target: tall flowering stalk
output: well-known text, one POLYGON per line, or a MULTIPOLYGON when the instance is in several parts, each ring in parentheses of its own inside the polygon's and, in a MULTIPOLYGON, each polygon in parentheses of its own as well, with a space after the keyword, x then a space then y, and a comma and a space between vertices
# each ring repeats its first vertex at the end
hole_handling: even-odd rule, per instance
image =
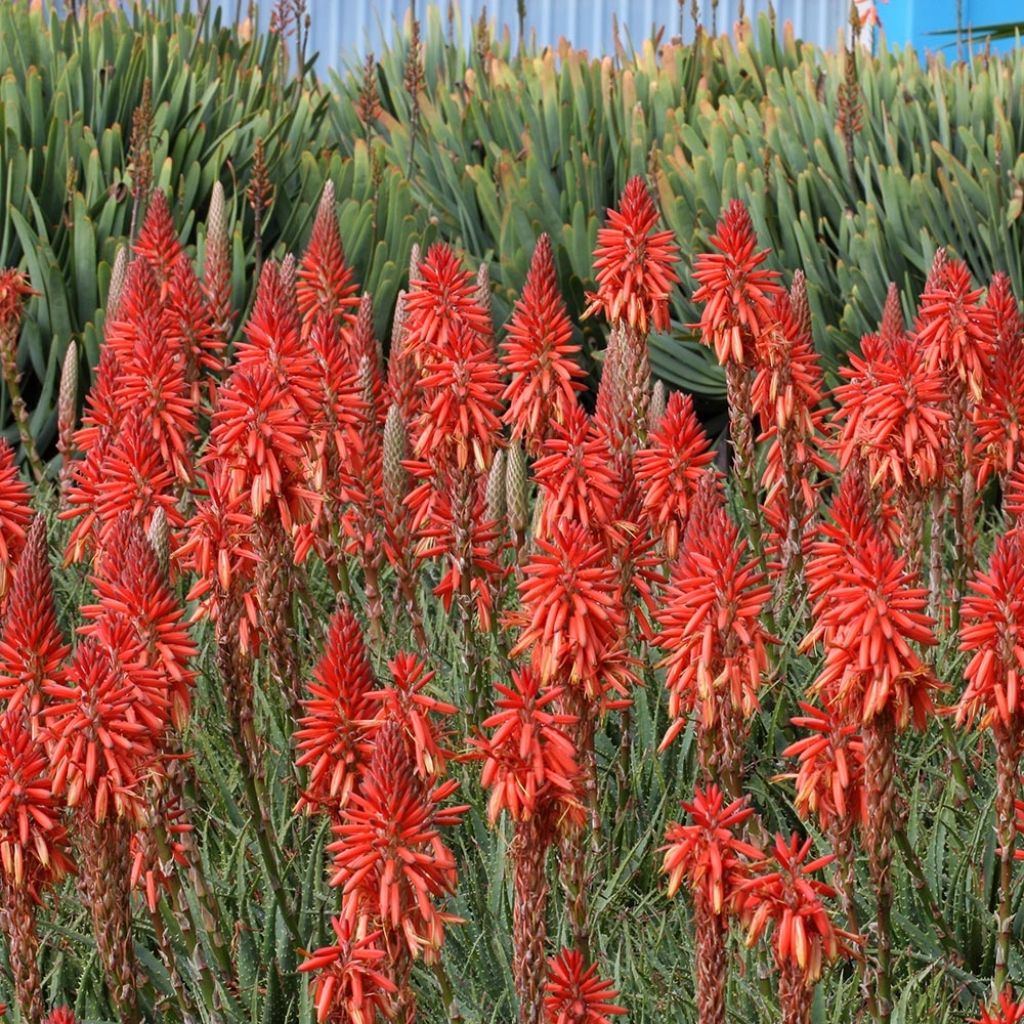
POLYGON ((663 751, 687 725, 691 712, 696 712, 700 763, 706 780, 721 779, 730 795, 738 796, 741 788, 743 751, 749 718, 758 707, 758 697, 767 667, 767 649, 774 641, 761 624, 760 615, 770 598, 770 589, 755 562, 748 556, 748 545, 727 515, 717 480, 707 470, 678 557, 656 618, 662 629, 655 642, 666 654, 660 665, 665 666, 671 723, 659 748, 663 751))
POLYGON ((517 301, 501 347, 501 362, 509 378, 503 398, 509 404, 502 418, 510 427, 513 441, 522 440, 532 455, 536 454, 551 425, 563 422, 577 403, 576 393, 583 389, 581 379, 585 374, 574 358, 580 346, 572 344, 573 327, 560 294, 549 235, 543 234, 537 242, 522 294, 517 301))
POLYGON ((688 824, 673 823, 667 828, 662 871, 668 875, 668 896, 672 898, 685 882, 692 895, 696 936, 696 974, 698 1017, 700 1024, 725 1024, 727 968, 726 957, 727 920, 736 910, 736 897, 751 862, 762 860, 761 851, 739 838, 735 831, 754 814, 741 798, 727 804, 720 789, 713 784, 705 789, 696 788, 693 802, 682 804, 690 819, 688 824))
POLYGON ((737 894, 741 917, 748 930, 746 942, 750 947, 768 931, 772 931, 772 948, 779 979, 779 997, 783 1024, 810 1024, 814 986, 820 978, 824 964, 850 952, 848 944, 855 937, 834 928, 823 901, 836 894, 831 887, 810 876, 832 863, 832 854, 808 862, 812 839, 800 840, 795 834, 787 840, 779 833, 768 858, 750 868, 751 877, 739 883, 737 894))
POLYGON ((572 716, 558 713, 554 707, 562 694, 558 687, 544 686, 537 674, 528 668, 512 672, 511 686, 497 684, 496 712, 483 723, 492 734, 473 741, 484 761, 481 783, 491 790, 487 813, 492 825, 504 810, 515 823, 515 835, 508 849, 514 873, 513 942, 513 969, 521 1024, 541 1024, 546 967, 545 955, 548 891, 546 868, 548 852, 561 833, 582 825, 582 807, 577 797, 578 773, 573 743, 566 731, 576 723, 572 716))
POLYGON ((772 302, 781 291, 777 273, 762 267, 770 250, 757 251, 757 240, 749 214, 742 202, 735 200, 730 203, 709 240, 715 251, 698 255, 694 261, 693 276, 699 286, 693 294, 693 301, 704 305, 698 326, 702 343, 714 349, 719 363, 726 369, 730 432, 736 478, 743 498, 743 504, 752 543, 759 545, 760 535, 757 519, 757 490, 754 435, 754 410, 752 390, 757 361, 757 348, 765 331, 776 320, 772 302))
POLYGON ((970 725, 979 714, 983 725, 991 730, 996 749, 996 830, 1000 846, 1000 893, 994 988, 999 992, 1006 983, 1012 930, 1012 866, 1016 834, 1014 807, 1019 787, 1018 776, 1024 718, 1024 695, 1021 691, 1021 678, 1024 673, 1024 653, 1020 640, 1024 627, 1024 532, 1017 526, 997 539, 987 571, 978 571, 968 584, 968 593, 963 602, 960 631, 961 649, 972 654, 964 674, 968 683, 957 706, 957 724, 970 725))
POLYGON ((939 685, 915 648, 934 646, 933 621, 925 613, 929 596, 907 572, 906 559, 896 555, 890 540, 867 508, 867 491, 851 473, 851 483, 838 496, 834 525, 823 527, 823 539, 814 543, 808 571, 814 605, 815 626, 807 640, 825 639, 825 665, 811 690, 847 721, 858 723, 863 731, 868 814, 867 842, 872 880, 876 895, 877 973, 875 980, 876 1012, 880 1020, 889 1021, 893 1009, 891 972, 892 840, 897 828, 895 802, 897 779, 896 736, 912 722, 922 728, 933 709, 931 694, 939 685))
POLYGON ((35 918, 44 891, 74 869, 69 856, 66 830, 61 823, 62 804, 54 795, 52 770, 44 746, 31 732, 23 709, 7 709, 0 718, 0 888, 3 898, 0 921, 7 943, 16 996, 24 1020, 42 1020, 44 1015, 43 989, 39 961, 40 947, 35 918))

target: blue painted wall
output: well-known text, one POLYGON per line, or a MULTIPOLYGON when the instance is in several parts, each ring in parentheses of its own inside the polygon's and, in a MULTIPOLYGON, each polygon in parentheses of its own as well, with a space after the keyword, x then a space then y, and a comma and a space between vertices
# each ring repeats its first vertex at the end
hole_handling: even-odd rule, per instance
MULTIPOLYGON (((920 51, 944 52, 950 58, 956 58, 957 49, 955 36, 941 36, 930 34, 955 28, 957 23, 957 0, 890 0, 878 7, 887 38, 896 43, 910 42, 920 51)), ((974 32, 972 28, 1010 21, 1024 21, 1024 0, 961 0, 962 47, 966 48, 969 39, 974 50, 984 49, 986 42, 983 34, 974 32)), ((992 50, 1006 50, 1014 45, 1013 40, 991 43, 992 50)))

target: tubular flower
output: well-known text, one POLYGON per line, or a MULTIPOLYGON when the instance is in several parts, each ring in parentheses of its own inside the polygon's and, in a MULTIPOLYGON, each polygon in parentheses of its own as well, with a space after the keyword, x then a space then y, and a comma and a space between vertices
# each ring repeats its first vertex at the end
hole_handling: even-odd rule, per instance
POLYGON ((970 723, 978 713, 982 714, 982 725, 987 726, 996 721, 1009 728, 1018 722, 1023 710, 1024 638, 1024 529, 1017 527, 999 537, 996 541, 987 572, 978 570, 969 584, 969 593, 963 600, 961 610, 960 649, 971 653, 971 659, 964 672, 967 684, 957 707, 958 724, 970 723))
POLYGON ((477 336, 460 327, 453 327, 443 342, 432 346, 430 364, 417 384, 423 393, 423 410, 415 424, 414 453, 435 466, 453 464, 462 469, 472 465, 479 471, 485 471, 490 465, 500 428, 500 386, 497 362, 489 348, 481 348, 477 336))
POLYGON ((309 777, 297 809, 344 808, 354 790, 363 767, 368 764, 373 747, 367 736, 367 728, 377 712, 377 706, 371 697, 375 682, 359 624, 350 608, 342 607, 331 620, 323 656, 313 670, 313 679, 307 683, 308 698, 302 701, 304 714, 294 735, 298 757, 295 764, 309 769, 309 777))
POLYGON ((149 206, 135 245, 135 253, 146 261, 152 268, 161 289, 161 294, 165 293, 175 265, 183 250, 177 236, 166 194, 158 188, 152 194, 149 206))
POLYGON ((57 622, 52 579, 48 555, 45 519, 38 515, 29 531, 27 544, 20 560, 6 615, 0 635, 0 698, 12 712, 21 709, 27 714, 33 732, 49 685, 64 683, 64 662, 69 651, 57 622))
POLYGON ((532 668, 512 669, 512 685, 494 684, 499 695, 495 702, 498 711, 483 722, 483 728, 493 730, 492 735, 471 741, 485 760, 480 783, 490 792, 487 817, 494 824, 504 809, 514 821, 525 821, 536 815, 548 819, 552 810, 574 816, 580 808, 576 797, 577 767, 573 742, 565 730, 577 724, 574 716, 559 713, 553 709, 564 691, 559 687, 545 687, 532 668))
POLYGON ((73 441, 74 447, 88 456, 95 449, 102 449, 105 444, 119 429, 127 411, 116 397, 116 388, 120 375, 120 365, 111 344, 107 343, 100 348, 99 361, 93 375, 93 383, 86 396, 81 426, 74 432, 73 441))
POLYGON ((129 263, 125 272, 123 286, 116 305, 105 325, 104 344, 116 357, 116 380, 120 379, 122 361, 131 359, 138 348, 143 328, 149 321, 159 321, 163 307, 163 301, 153 265, 145 259, 137 259, 129 263))
POLYGON ((416 655, 401 651, 388 665, 392 678, 392 686, 377 690, 370 694, 370 700, 376 703, 378 709, 375 717, 379 723, 394 722, 399 726, 419 776, 424 779, 443 776, 450 753, 445 750, 445 731, 431 715, 454 716, 458 710, 454 705, 439 700, 424 692, 436 677, 416 655))
POLYGON ((581 379, 585 374, 574 358, 580 347, 571 343, 573 329, 558 287, 549 235, 542 234, 537 243, 522 294, 517 301, 501 347, 502 366, 510 378, 502 397, 508 404, 503 419, 510 426, 513 439, 522 439, 531 454, 537 452, 552 423, 562 423, 576 404, 576 393, 584 388, 581 379))
POLYGON ((187 630, 184 613, 159 565, 154 549, 136 521, 132 521, 125 516, 120 542, 104 555, 101 571, 91 579, 98 603, 82 607, 82 612, 88 623, 78 631, 83 635, 96 637, 100 643, 110 646, 116 642, 121 624, 127 625, 137 645, 141 665, 162 677, 170 703, 171 718, 177 728, 181 728, 187 719, 195 675, 189 664, 198 651, 187 630))
POLYGON ((352 1024, 375 1024, 379 1020, 390 1020, 394 1014, 391 996, 399 991, 387 973, 386 952, 381 946, 382 932, 378 931, 359 937, 349 921, 334 916, 330 923, 337 941, 334 945, 323 947, 310 954, 297 970, 301 972, 316 972, 313 997, 316 1008, 318 1024, 348 1023, 352 1024))
POLYGON ((164 788, 158 795, 158 803, 153 813, 166 837, 166 854, 156 842, 152 825, 148 823, 132 835, 130 847, 131 865, 129 879, 131 889, 142 889, 150 914, 157 911, 160 890, 169 888, 178 868, 187 867, 189 863, 185 845, 181 838, 192 832, 192 826, 188 823, 185 809, 169 796, 164 788))
POLYGON ((67 855, 67 834, 61 823, 61 805, 53 794, 50 762, 40 741, 33 737, 22 715, 10 708, 0 718, 0 866, 9 880, 17 887, 26 886, 35 896, 43 885, 57 881, 74 868, 67 855))
POLYGON ((1003 503, 1006 515, 1017 521, 1018 524, 1024 525, 1024 453, 1008 478, 1004 493, 1003 503))
POLYGON ((787 965, 795 967, 806 988, 819 980, 824 960, 833 960, 847 951, 846 941, 853 937, 834 927, 822 901, 837 895, 832 887, 810 876, 833 862, 833 854, 807 862, 812 843, 810 837, 802 842, 795 834, 788 841, 778 833, 770 857, 751 868, 752 876, 740 883, 737 894, 742 918, 748 930, 746 944, 751 948, 769 927, 773 926, 773 952, 780 971, 787 965))
POLYGON ((643 508, 653 530, 661 536, 669 559, 675 558, 680 538, 685 530, 699 481, 714 458, 708 439, 694 413, 692 397, 674 391, 669 399, 664 416, 649 434, 647 447, 634 455, 634 471, 643 493, 643 508))
POLYGON ((750 367, 755 361, 755 349, 765 329, 773 320, 772 300, 780 291, 777 272, 759 268, 771 250, 756 251, 757 240, 749 214, 741 201, 732 200, 709 240, 717 252, 700 254, 694 262, 693 276, 700 286, 693 294, 694 303, 705 303, 699 326, 702 344, 714 348, 720 364, 732 363, 750 367))
POLYGON ((1008 277, 998 272, 992 279, 986 303, 993 315, 993 349, 986 373, 986 385, 972 415, 978 436, 980 460, 978 471, 979 487, 994 473, 1002 478, 1012 470, 1024 451, 1024 328, 1008 277))
POLYGON ((46 691, 50 701, 44 712, 54 743, 51 755, 54 793, 66 793, 68 806, 77 807, 89 800, 91 813, 97 823, 105 820, 111 810, 137 821, 142 817, 142 774, 151 763, 158 737, 153 724, 166 714, 158 679, 154 673, 133 668, 129 672, 119 652, 107 650, 88 638, 79 644, 68 670, 68 685, 49 684, 46 691))
POLYGON ((343 888, 342 917, 350 924, 376 917, 389 940, 403 943, 413 959, 422 954, 427 963, 436 960, 444 941, 444 925, 458 920, 437 908, 435 902, 454 890, 457 879, 456 860, 441 838, 440 827, 458 825, 467 806, 441 807, 459 784, 454 779, 429 790, 417 775, 398 722, 388 722, 378 734, 371 764, 342 814, 341 823, 334 828, 336 839, 327 849, 334 855, 334 871, 330 884, 343 888))
POLYGON ((781 756, 798 758, 798 771, 789 777, 794 779, 796 791, 795 806, 802 818, 815 818, 824 831, 853 822, 863 826, 867 824, 867 795, 865 787, 865 760, 864 745, 856 722, 845 723, 832 711, 801 701, 802 715, 791 720, 794 727, 810 731, 810 735, 790 744, 781 756))
POLYGON ((488 313, 477 302, 474 276, 463 268, 453 250, 443 243, 436 243, 429 248, 426 258, 419 265, 419 275, 405 296, 402 350, 403 357, 410 357, 420 366, 429 366, 439 353, 443 353, 456 335, 464 335, 473 342, 472 348, 479 350, 490 345, 491 323, 488 313))
POLYGON ((29 501, 28 486, 19 478, 14 461, 14 452, 4 439, 0 438, 0 608, 1 610, 10 587, 12 571, 25 543, 27 526, 32 517, 29 501))
POLYGON ((640 334, 645 336, 650 330, 667 331, 669 322, 669 297, 672 287, 680 281, 674 267, 680 256, 671 231, 655 229, 660 216, 644 180, 637 175, 628 182, 621 196, 618 210, 608 209, 608 225, 598 230, 598 243, 594 253, 594 267, 598 288, 587 296, 589 303, 585 316, 601 311, 611 325, 623 321, 640 334))
POLYGON ((353 311, 359 304, 353 273, 346 263, 335 207, 335 192, 333 182, 327 181, 321 196, 308 245, 297 270, 296 291, 303 336, 308 336, 318 316, 324 312, 340 324, 354 319, 353 311))
POLYGON ((958 378, 976 402, 981 399, 987 370, 994 345, 995 325, 992 309, 979 302, 983 289, 971 290, 970 273, 961 260, 946 260, 935 281, 922 293, 915 331, 916 340, 923 349, 926 364, 931 371, 943 371, 951 378, 958 378))
POLYGON ((921 729, 933 707, 931 694, 940 684, 911 645, 934 646, 933 621, 925 613, 928 590, 914 586, 906 571, 906 558, 897 557, 890 542, 871 525, 834 568, 833 586, 816 601, 814 612, 819 628, 829 634, 824 668, 811 688, 852 720, 867 724, 880 714, 891 711, 897 726, 903 729, 911 720, 921 729))
POLYGON ((946 408, 948 395, 941 375, 929 364, 917 343, 905 336, 885 345, 876 334, 862 338, 862 356, 851 354, 849 367, 840 368, 840 375, 848 382, 833 390, 840 405, 838 416, 842 424, 839 433, 840 468, 845 470, 855 457, 865 460, 872 486, 924 491, 942 484, 950 441, 950 415, 946 408))
POLYGON ((542 518, 538 528, 541 533, 550 534, 560 520, 577 522, 590 531, 611 523, 621 494, 621 489, 606 436, 579 405, 574 405, 567 413, 563 423, 553 425, 548 437, 542 443, 539 456, 533 467, 534 477, 543 495, 542 518))
POLYGON ((980 1007, 980 1017, 971 1019, 970 1024, 1020 1024, 1024 1019, 1024 1002, 1015 1001, 1013 990, 1008 988, 1000 992, 998 999, 994 1004, 980 1007))
POLYGON ((42 1024, 77 1024, 77 1020, 72 1010, 66 1007, 60 1007, 52 1010, 46 1019, 42 1024))
POLYGON ((715 502, 703 522, 695 520, 687 534, 656 618, 663 630, 654 642, 668 654, 659 664, 666 668, 666 686, 670 694, 669 713, 673 721, 660 746, 664 750, 686 725, 688 711, 699 709, 702 728, 709 730, 727 715, 726 706, 746 719, 758 706, 758 694, 767 665, 767 646, 774 641, 759 623, 761 611, 770 598, 770 589, 721 502, 715 502))
POLYGON ((519 588, 522 610, 516 620, 523 628, 519 641, 510 653, 513 658, 529 649, 534 667, 545 683, 558 675, 580 685, 590 698, 601 697, 600 668, 602 657, 616 648, 625 623, 620 581, 614 568, 608 561, 606 550, 579 523, 563 520, 556 525, 551 541, 538 537, 536 551, 523 569, 524 579, 519 588))
POLYGON ((587 965, 582 954, 576 950, 565 949, 548 961, 549 978, 545 986, 544 1013, 544 1024, 609 1024, 610 1018, 625 1015, 627 1011, 615 1003, 619 992, 613 988, 613 982, 599 978, 596 965, 587 965))
POLYGON ((747 806, 745 799, 737 799, 726 805, 723 792, 713 784, 705 789, 696 788, 693 803, 684 802, 682 806, 692 819, 690 824, 671 823, 667 828, 662 871, 668 875, 668 897, 673 897, 685 880, 691 892, 717 917, 732 911, 731 905, 738 887, 747 875, 749 862, 762 859, 761 851, 737 837, 735 830, 753 814, 753 809, 747 806))

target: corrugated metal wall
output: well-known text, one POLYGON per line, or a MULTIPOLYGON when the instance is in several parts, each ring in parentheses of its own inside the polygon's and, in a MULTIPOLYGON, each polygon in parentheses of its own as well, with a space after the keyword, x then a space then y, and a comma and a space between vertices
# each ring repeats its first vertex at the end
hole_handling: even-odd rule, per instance
MULTIPOLYGON (((679 34, 681 5, 675 0, 525 0, 527 38, 534 34, 539 44, 556 44, 561 37, 593 53, 613 51, 613 23, 617 20, 621 39, 632 38, 636 44, 649 35, 653 26, 666 26, 669 35, 679 34)), ((369 49, 380 52, 383 38, 390 37, 393 21, 403 22, 410 0, 307 0, 312 26, 312 48, 320 54, 320 68, 341 67, 369 49)), ((833 47, 848 17, 849 0, 774 0, 779 26, 790 20, 798 36, 825 47, 833 47)), ((457 7, 466 37, 484 8, 491 23, 509 26, 515 40, 518 22, 517 0, 463 0, 457 7)), ((718 32, 729 31, 742 5, 749 16, 769 9, 770 0, 719 0, 715 17, 718 32)), ((683 1, 682 37, 691 38, 694 30, 690 0, 683 1)), ((701 22, 709 31, 712 26, 712 0, 700 0, 701 22)), ((416 0, 421 18, 426 6, 425 0, 416 0)), ((266 21, 270 4, 263 2, 261 14, 266 21)), ((234 10, 234 4, 224 3, 225 9, 234 10)), ((440 0, 442 9, 446 11, 446 0, 440 0)))

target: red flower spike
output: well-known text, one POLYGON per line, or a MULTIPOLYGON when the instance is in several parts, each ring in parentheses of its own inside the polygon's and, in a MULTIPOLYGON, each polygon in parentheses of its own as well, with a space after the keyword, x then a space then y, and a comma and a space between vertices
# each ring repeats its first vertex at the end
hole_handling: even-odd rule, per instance
POLYGON ((1003 504, 1006 515, 1016 520, 1019 524, 1024 525, 1024 454, 1023 452, 1013 471, 1009 476, 1004 491, 1003 504))
POLYGON ((573 819, 582 817, 582 808, 576 797, 578 774, 574 743, 567 732, 576 724, 576 716, 559 713, 552 708, 563 694, 561 687, 545 687, 532 668, 512 669, 511 686, 495 683, 497 712, 483 722, 484 729, 493 730, 492 735, 471 740, 484 761, 480 784, 490 791, 488 818, 494 824, 504 809, 514 821, 524 821, 536 816, 554 825, 563 814, 573 819))
POLYGON ((308 336, 317 317, 325 312, 340 324, 352 321, 359 301, 352 271, 346 263, 337 217, 333 182, 328 181, 321 196, 308 245, 297 270, 296 290, 303 335, 308 336))
POLYGON ((947 410, 948 394, 941 375, 927 364, 917 343, 904 336, 885 346, 875 334, 862 338, 862 356, 851 354, 848 367, 840 368, 840 375, 848 382, 834 389, 834 396, 841 406, 837 415, 842 424, 838 438, 841 469, 846 469, 855 457, 866 461, 872 487, 892 487, 920 492, 941 485, 945 474, 950 436, 950 415, 947 410))
POLYGON ((96 637, 101 644, 112 648, 117 642, 123 626, 127 626, 138 646, 137 656, 143 666, 161 677, 169 699, 172 721, 180 729, 187 720, 195 674, 188 664, 197 654, 197 647, 187 632, 184 613, 158 563, 155 551, 138 523, 125 515, 119 526, 119 535, 97 560, 98 573, 91 580, 98 603, 81 608, 87 624, 79 629, 80 635, 96 637))
POLYGON ((32 516, 28 486, 19 478, 14 459, 14 452, 4 439, 0 438, 0 610, 10 588, 12 572, 26 541, 26 530, 32 516))
POLYGON ((386 952, 381 946, 382 932, 376 931, 359 938, 354 934, 352 923, 335 916, 330 922, 337 941, 334 945, 322 947, 311 954, 297 969, 301 972, 316 972, 313 997, 316 1007, 318 1024, 336 1021, 347 1021, 353 1024, 375 1024, 379 1020, 391 1020, 394 1008, 390 997, 399 990, 387 973, 386 952))
POLYGON ((419 776, 424 779, 444 776, 450 753, 445 748, 445 729, 434 720, 434 715, 451 716, 457 714, 457 708, 424 692, 436 677, 416 655, 400 651, 388 666, 392 676, 392 686, 374 691, 368 696, 378 706, 375 717, 379 723, 392 722, 399 724, 419 776))
POLYGON ((1019 720, 1024 708, 1024 613, 1024 529, 1018 527, 997 538, 987 571, 978 570, 969 584, 969 592, 961 606, 960 649, 973 655, 964 672, 967 684, 957 706, 957 724, 969 724, 981 712, 983 727, 998 722, 1010 730, 1019 720))
POLYGON ((760 614, 772 594, 734 523, 728 517, 722 504, 716 500, 706 512, 695 512, 656 618, 663 629, 655 642, 667 655, 659 664, 666 668, 665 684, 670 694, 669 713, 673 721, 659 748, 664 750, 686 725, 689 711, 698 708, 704 729, 711 728, 723 716, 726 703, 746 719, 758 706, 758 695, 767 666, 767 646, 775 641, 760 624, 760 614))
POLYGON ((637 175, 628 182, 621 196, 618 210, 609 209, 607 225, 598 231, 598 243, 594 253, 594 268, 598 289, 586 295, 589 302, 584 317, 600 310, 611 325, 623 321, 644 336, 652 330, 667 332, 669 323, 669 297, 672 287, 680 281, 674 267, 680 255, 670 230, 655 231, 660 215, 643 179, 637 175))
POLYGON ((642 489, 644 511, 653 531, 661 536, 669 560, 675 559, 680 538, 686 526, 699 481, 716 456, 694 412, 692 398, 679 392, 672 392, 660 423, 650 431, 647 448, 637 451, 633 461, 634 471, 642 489))
POLYGON ((795 807, 803 818, 814 818, 825 831, 837 823, 855 822, 863 827, 868 821, 867 793, 865 783, 865 752, 858 722, 845 723, 832 711, 801 701, 802 716, 791 718, 792 725, 811 734, 787 746, 782 755, 799 759, 796 774, 779 777, 795 779, 795 807))
POLYGON ((402 348, 403 357, 411 357, 420 365, 430 366, 439 353, 444 352, 456 334, 464 334, 474 342, 471 348, 478 351, 490 346, 491 322, 489 314, 477 302, 474 275, 463 269, 453 250, 443 243, 434 243, 419 266, 419 277, 411 283, 404 304, 405 321, 402 348))
POLYGON ((27 298, 39 294, 31 288, 27 277, 23 272, 13 268, 0 269, 0 333, 15 331, 19 328, 24 314, 24 303, 27 298))
POLYGON ((980 400, 995 340, 995 323, 992 309, 980 303, 983 289, 971 289, 970 272, 961 260, 947 260, 932 286, 922 292, 915 330, 915 339, 923 349, 927 367, 933 371, 940 370, 964 383, 975 402, 980 400))
POLYGON ((164 859, 164 854, 155 841, 152 825, 148 823, 132 835, 130 847, 131 862, 130 877, 131 889, 142 889, 150 914, 157 911, 160 891, 169 889, 178 868, 188 867, 189 863, 185 845, 180 838, 192 832, 192 827, 187 821, 185 809, 167 797, 166 789, 158 797, 161 801, 153 815, 159 817, 161 830, 165 833, 169 858, 164 859))
POLYGON ((669 876, 668 897, 673 897, 684 881, 695 895, 699 892, 711 912, 719 916, 732 912, 732 903, 738 886, 748 874, 749 862, 762 859, 762 852, 736 836, 736 829, 754 813, 744 799, 738 799, 726 805, 722 791, 714 783, 704 790, 696 788, 693 803, 683 802, 682 807, 691 816, 690 824, 671 823, 667 828, 662 871, 669 876))
POLYGON ((756 251, 757 240, 749 214, 741 201, 733 199, 716 226, 716 233, 708 239, 717 252, 699 255, 694 262, 693 276, 700 286, 693 294, 694 303, 705 303, 699 324, 702 343, 714 348, 720 364, 733 363, 750 367, 755 362, 755 347, 765 329, 773 321, 772 301, 782 288, 777 284, 778 272, 760 268, 771 250, 756 251))
POLYGON ((453 464, 462 470, 472 465, 479 473, 488 469, 498 440, 501 407, 499 371, 493 352, 480 346, 478 336, 460 327, 452 327, 443 341, 432 346, 430 364, 417 384, 423 394, 423 410, 414 427, 414 453, 437 467, 453 464))
POLYGON ((148 209, 134 247, 135 253, 151 265, 164 295, 175 264, 183 251, 174 224, 167 198, 163 191, 158 189, 152 193, 148 209))
POLYGON ((47 543, 46 522, 38 515, 28 533, 28 541, 20 560, 0 638, 0 698, 11 711, 21 709, 33 724, 41 712, 47 685, 64 683, 64 662, 69 652, 57 621, 47 543))
POLYGON ((105 343, 100 350, 99 361, 93 375, 93 382, 86 397, 81 427, 74 432, 73 439, 74 447, 88 456, 96 449, 101 449, 119 430, 127 411, 117 398, 116 391, 121 372, 120 365, 112 347, 105 343))
POLYGON ((54 743, 51 753, 54 793, 66 793, 68 806, 91 805, 88 809, 96 821, 102 821, 112 812, 140 821, 143 814, 142 775, 151 767, 159 734, 155 727, 166 714, 166 705, 161 699, 159 680, 154 673, 131 666, 131 645, 112 651, 103 648, 88 638, 78 646, 68 670, 68 685, 51 684, 46 688, 50 701, 44 712, 54 743))
POLYGON ((564 948, 559 954, 548 961, 549 978, 545 985, 544 1016, 545 1024, 609 1024, 612 1017, 625 1015, 627 1011, 615 1003, 618 993, 611 982, 598 977, 596 965, 587 965, 581 952, 564 948))
POLYGON ((187 380, 194 382, 204 370, 216 375, 223 370, 225 341, 221 328, 213 318, 213 308, 188 258, 182 254, 174 265, 163 312, 163 327, 172 348, 184 354, 187 380))
MULTIPOLYGON (((164 311, 161 289, 152 264, 144 259, 136 259, 128 264, 121 293, 116 307, 105 324, 104 337, 104 346, 112 351, 117 357, 118 364, 127 359, 131 359, 139 346, 141 326, 147 322, 160 321, 164 311)), ((116 378, 120 379, 120 364, 116 378)))
POLYGON ((334 616, 330 625, 323 655, 313 671, 313 678, 307 685, 309 697, 302 702, 305 714, 299 721, 294 737, 298 754, 296 765, 309 769, 308 781, 297 809, 343 808, 350 798, 362 770, 369 762, 373 747, 366 731, 379 706, 370 697, 376 686, 359 623, 350 609, 344 606, 334 616))
POLYGON ((523 439, 529 452, 536 455, 551 423, 562 423, 576 404, 576 393, 583 389, 584 372, 574 358, 580 347, 571 343, 573 330, 558 284, 549 235, 542 234, 537 243, 522 294, 517 301, 501 347, 501 365, 510 378, 502 398, 509 404, 503 418, 510 426, 513 439, 523 439))
POLYGON ((520 639, 509 655, 513 658, 530 649, 534 668, 545 682, 564 675, 593 698, 601 696, 600 667, 602 658, 616 648, 625 623, 621 586, 616 570, 609 562, 604 545, 594 539, 582 525, 563 519, 556 525, 551 541, 538 537, 536 550, 523 570, 524 579, 519 588, 522 610, 513 620, 524 627, 520 639))
POLYGON ((53 796, 50 763, 42 743, 33 737, 23 716, 16 710, 7 710, 0 718, 0 867, 11 883, 18 887, 26 886, 36 897, 41 886, 57 881, 74 868, 67 855, 68 844, 66 830, 61 823, 62 804, 53 796))
POLYGON ((802 842, 794 834, 788 841, 779 833, 769 857, 751 868, 753 876, 741 882, 737 889, 740 914, 748 930, 746 944, 751 948, 771 926, 773 951, 778 966, 794 968, 808 988, 820 978, 824 961, 831 961, 848 952, 847 943, 855 937, 834 927, 822 900, 836 896, 833 887, 810 876, 833 862, 833 854, 807 862, 812 843, 810 837, 802 842))
POLYGON ((437 960, 444 938, 444 925, 458 920, 437 908, 435 902, 454 890, 458 876, 455 858, 441 840, 440 827, 457 825, 468 806, 445 807, 441 806, 459 785, 455 779, 429 790, 417 775, 399 723, 387 721, 378 734, 371 764, 334 830, 337 839, 327 848, 335 857, 331 885, 343 887, 342 918, 351 925, 363 918, 378 918, 388 938, 404 944, 413 958, 422 955, 427 963, 437 960))
POLYGON ((986 385, 972 415, 977 433, 981 458, 978 470, 978 486, 982 486, 992 473, 1002 477, 1011 472, 1024 450, 1024 328, 1008 277, 998 272, 992 280, 986 302, 993 316, 994 348, 986 373, 986 385))
POLYGON ((574 405, 567 413, 562 424, 553 424, 548 436, 542 443, 539 457, 533 466, 533 475, 543 495, 541 533, 550 534, 560 520, 580 523, 588 531, 611 523, 621 496, 621 488, 607 437, 579 405, 574 405))
POLYGON ((1012 988, 1006 988, 1000 993, 997 1002, 987 1006, 983 1005, 980 1009, 980 1016, 971 1020, 970 1024, 1021 1024, 1024 1020, 1024 1002, 1016 1002, 1012 988))

